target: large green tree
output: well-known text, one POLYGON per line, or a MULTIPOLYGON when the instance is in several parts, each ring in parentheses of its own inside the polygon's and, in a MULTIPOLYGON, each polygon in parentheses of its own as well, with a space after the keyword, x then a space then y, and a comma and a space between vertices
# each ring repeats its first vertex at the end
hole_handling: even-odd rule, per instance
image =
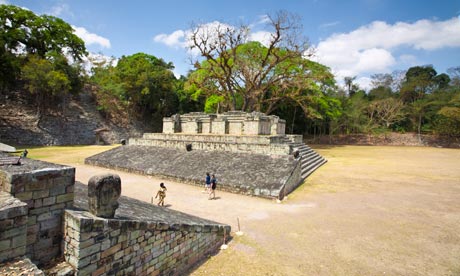
POLYGON ((67 57, 71 58, 73 62, 79 62, 87 53, 83 40, 74 34, 73 29, 69 24, 59 18, 47 15, 37 15, 30 11, 11 5, 0 5, 0 42, 3 46, 0 50, 0 83, 4 89, 7 86, 12 86, 20 76, 21 66, 28 62, 28 55, 58 62, 61 66, 62 72, 68 73, 67 77, 72 80, 72 91, 77 90, 82 86, 78 79, 80 71, 76 72, 76 68, 68 65, 67 57), (64 70, 63 66, 67 66, 64 70))
POLYGON ((70 54, 74 59, 79 60, 86 55, 86 49, 83 40, 73 33, 73 29, 70 25, 61 19, 53 16, 45 15, 39 16, 30 11, 11 5, 0 5, 0 39, 4 46, 6 51, 20 53, 24 51, 31 54, 36 54, 43 58, 50 52, 57 52, 63 54, 70 54))
POLYGON ((249 26, 234 27, 222 24, 215 26, 202 25, 194 28, 191 35, 192 50, 198 50, 203 60, 195 62, 196 70, 189 75, 188 89, 194 92, 203 94, 210 100, 214 102, 220 100, 220 106, 227 110, 261 111, 270 114, 283 104, 290 101, 301 107, 308 116, 315 115, 309 104, 313 102, 314 97, 321 96, 326 86, 334 85, 333 76, 327 67, 307 59, 308 46, 303 37, 299 36, 300 25, 297 17, 282 11, 273 17, 269 17, 270 37, 266 45, 259 42, 249 41, 249 26))
POLYGON ((53 102, 53 98, 58 98, 65 99, 65 97, 71 88, 70 81, 65 73, 56 68, 54 64, 49 60, 33 55, 31 55, 22 70, 22 78, 25 82, 26 89, 36 98, 37 116, 39 122, 44 111, 53 102))
POLYGON ((178 100, 175 91, 177 81, 171 70, 173 69, 173 65, 162 60, 154 56, 143 53, 139 53, 129 56, 123 56, 118 62, 116 66, 111 66, 96 68, 92 77, 92 81, 98 86, 98 93, 100 108, 105 111, 111 112, 114 97, 127 111, 131 118, 160 119, 165 116, 169 116, 175 113, 178 108, 178 100))

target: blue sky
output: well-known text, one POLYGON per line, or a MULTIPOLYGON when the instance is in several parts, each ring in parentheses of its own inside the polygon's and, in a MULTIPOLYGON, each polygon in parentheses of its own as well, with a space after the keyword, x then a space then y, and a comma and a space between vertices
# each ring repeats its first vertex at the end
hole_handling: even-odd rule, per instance
POLYGON ((132 0, 128 1, 93 0, 23 0, 0 0, 1 4, 12 4, 29 9, 38 14, 50 14, 61 18, 73 26, 79 36, 83 38, 89 51, 118 58, 122 56, 142 52, 156 56, 174 64, 175 75, 186 74, 190 68, 185 36, 192 23, 206 24, 216 21, 232 25, 243 23, 253 26, 253 34, 262 32, 264 25, 260 23, 264 16, 283 10, 299 15, 302 19, 304 34, 316 50, 314 59, 330 67, 340 82, 345 76, 355 76, 362 87, 369 86, 369 75, 377 73, 390 73, 395 70, 405 70, 412 66, 432 64, 439 74, 451 67, 460 66, 460 0, 351 0, 345 1, 307 0, 261 1, 241 0, 149 1, 132 0))

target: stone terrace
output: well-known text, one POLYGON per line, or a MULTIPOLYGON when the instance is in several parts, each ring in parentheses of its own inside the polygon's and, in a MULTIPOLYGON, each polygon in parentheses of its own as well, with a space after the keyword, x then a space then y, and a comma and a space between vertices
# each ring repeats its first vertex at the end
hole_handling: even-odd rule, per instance
POLYGON ((283 198, 286 189, 292 190, 289 186, 295 186, 299 183, 289 183, 293 180, 297 182, 300 178, 300 162, 291 155, 269 155, 249 153, 237 153, 221 151, 212 152, 199 150, 188 151, 181 149, 146 146, 134 146, 130 145, 116 148, 85 159, 85 163, 93 165, 118 169, 141 174, 152 175, 169 178, 196 185, 203 185, 206 172, 215 173, 218 180, 218 189, 232 192, 269 198, 283 198))

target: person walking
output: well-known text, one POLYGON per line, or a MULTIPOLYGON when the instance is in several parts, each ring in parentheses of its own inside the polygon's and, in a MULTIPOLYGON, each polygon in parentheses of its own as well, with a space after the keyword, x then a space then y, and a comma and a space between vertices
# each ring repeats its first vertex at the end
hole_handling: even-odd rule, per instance
POLYGON ((157 193, 155 197, 155 199, 158 198, 158 206, 164 206, 164 198, 166 197, 166 193, 167 189, 164 184, 165 183, 160 183, 160 188, 157 193))
POLYGON ((210 181, 211 183, 210 187, 209 198, 208 198, 209 200, 217 198, 215 196, 215 192, 217 184, 217 180, 214 174, 213 174, 210 181))
POLYGON ((211 177, 209 172, 206 173, 205 182, 205 188, 203 192, 204 193, 208 193, 210 192, 211 184, 211 177))

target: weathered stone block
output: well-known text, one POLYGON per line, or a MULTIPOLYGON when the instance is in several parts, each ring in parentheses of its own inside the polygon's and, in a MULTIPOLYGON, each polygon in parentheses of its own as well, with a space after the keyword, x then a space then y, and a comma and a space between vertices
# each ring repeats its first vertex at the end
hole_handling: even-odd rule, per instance
POLYGON ((118 244, 108 249, 101 253, 101 258, 105 258, 106 257, 112 255, 121 250, 121 243, 118 244))
POLYGON ((26 246, 26 241, 27 239, 25 234, 19 236, 13 237, 11 244, 11 245, 13 248, 22 247, 26 246))
POLYGON ((115 212, 119 205, 118 203, 118 199, 121 193, 121 181, 119 175, 109 174, 94 176, 89 180, 88 185, 88 200, 89 208, 90 212, 97 216, 108 218, 114 218, 115 212))
POLYGON ((34 191, 33 194, 33 199, 39 199, 44 198, 49 196, 49 190, 40 190, 38 191, 34 191))
POLYGON ((7 239, 11 238, 15 236, 19 236, 24 234, 25 232, 26 234, 26 227, 24 224, 23 226, 17 227, 0 232, 0 239, 7 239))
MULTIPOLYGON (((43 198, 43 200, 42 205, 44 206, 48 206, 52 205, 56 203, 56 197, 52 196, 51 197, 43 198)), ((51 211, 51 208, 50 209, 51 211)))
POLYGON ((56 185, 52 187, 51 187, 49 191, 50 196, 54 196, 64 194, 66 193, 66 186, 64 185, 56 185))
POLYGON ((11 245, 11 240, 9 239, 5 239, 7 240, 0 240, 0 252, 9 250, 11 245))
POLYGON ((94 245, 87 247, 78 251, 77 252, 77 257, 82 258, 89 256, 100 251, 101 245, 99 244, 94 244, 94 245))
POLYGON ((60 203, 72 201, 74 200, 74 193, 67 193, 69 194, 58 195, 56 198, 56 203, 60 203))

